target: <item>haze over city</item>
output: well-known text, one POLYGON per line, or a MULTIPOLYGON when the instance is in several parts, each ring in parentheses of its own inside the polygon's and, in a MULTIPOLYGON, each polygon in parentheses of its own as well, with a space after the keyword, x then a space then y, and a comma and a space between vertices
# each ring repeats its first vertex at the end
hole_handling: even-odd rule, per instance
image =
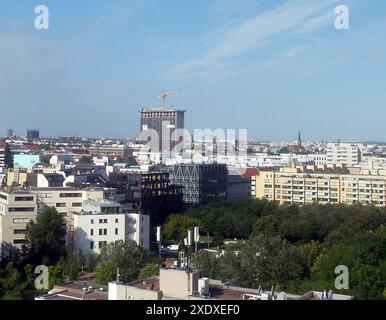
POLYGON ((26 127, 39 128, 43 136, 134 137, 138 132, 138 108, 145 106, 159 106, 158 92, 176 88, 179 93, 168 100, 168 106, 187 110, 186 125, 187 129, 202 128, 246 128, 250 138, 278 140, 295 138, 300 128, 305 139, 331 140, 333 135, 347 141, 371 140, 384 141, 386 63, 386 2, 379 0, 368 2, 364 0, 292 1, 221 0, 190 2, 173 0, 165 1, 101 1, 61 2, 48 0, 44 3, 50 8, 50 29, 37 31, 34 27, 34 8, 39 2, 4 1, 0 2, 0 107, 5 111, 0 118, 0 129, 12 128, 16 134, 24 135, 26 127), (340 4, 350 5, 350 30, 336 30, 334 26, 335 7, 340 4))

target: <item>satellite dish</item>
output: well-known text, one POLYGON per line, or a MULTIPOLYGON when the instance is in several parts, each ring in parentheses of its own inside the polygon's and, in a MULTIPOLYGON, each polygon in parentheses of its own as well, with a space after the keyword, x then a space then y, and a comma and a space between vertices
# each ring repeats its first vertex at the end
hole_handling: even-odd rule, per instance
POLYGON ((287 296, 285 292, 280 292, 277 298, 277 300, 287 300, 287 296))

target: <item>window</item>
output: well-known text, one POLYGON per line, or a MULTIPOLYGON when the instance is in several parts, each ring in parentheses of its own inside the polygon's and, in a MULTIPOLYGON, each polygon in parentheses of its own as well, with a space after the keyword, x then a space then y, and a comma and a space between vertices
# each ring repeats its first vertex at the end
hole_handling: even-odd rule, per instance
POLYGON ((99 235, 103 235, 103 229, 99 229, 99 235))
POLYGON ((34 198, 32 197, 26 197, 16 196, 15 199, 16 202, 23 201, 33 201, 34 198))
POLYGON ((92 228, 90 231, 90 235, 93 236, 94 235, 93 230, 92 228))
POLYGON ((115 221, 115 223, 118 223, 118 218, 116 218, 115 221))
POLYGON ((82 193, 60 193, 60 198, 74 198, 78 197, 78 198, 82 197, 82 193))
POLYGON ((29 221, 29 219, 27 218, 14 218, 13 221, 14 224, 21 223, 28 223, 29 221))
POLYGON ((62 207, 66 207, 66 203, 56 203, 56 207, 59 208, 59 207, 62 208, 62 207))
POLYGON ((118 228, 115 228, 115 235, 118 235, 118 228))
POLYGON ((107 246, 107 241, 99 241, 98 246, 99 244, 99 249, 103 249, 102 248, 107 246))
POLYGON ((94 219, 91 219, 91 224, 94 224, 94 219))
POLYGON ((75 207, 82 207, 82 203, 72 203, 72 206, 75 207))
POLYGON ((2 194, 0 194, 0 199, 2 199, 7 200, 8 198, 8 197, 2 194))
POLYGON ((9 207, 8 212, 34 212, 35 210, 35 208, 33 207, 20 207, 16 208, 12 207, 14 208, 10 208, 9 207))
POLYGON ((17 234, 25 234, 26 230, 27 229, 15 229, 13 233, 16 235, 17 234))
POLYGON ((103 235, 107 235, 107 229, 103 229, 103 235))
POLYGON ((90 241, 90 250, 93 250, 94 248, 94 241, 90 241))
POLYGON ((24 239, 15 239, 17 240, 13 240, 13 244, 25 244, 26 242, 26 240, 24 239))

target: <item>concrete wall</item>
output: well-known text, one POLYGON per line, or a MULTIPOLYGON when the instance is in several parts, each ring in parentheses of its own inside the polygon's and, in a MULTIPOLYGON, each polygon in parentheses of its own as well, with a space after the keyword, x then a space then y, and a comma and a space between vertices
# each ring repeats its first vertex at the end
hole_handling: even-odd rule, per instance
POLYGON ((136 287, 123 284, 118 284, 114 282, 110 282, 108 288, 108 300, 160 300, 162 297, 162 292, 136 288, 136 287))
POLYGON ((181 299, 187 299, 189 296, 198 291, 198 280, 200 277, 200 271, 191 271, 172 269, 160 269, 160 289, 163 293, 164 296, 172 298, 181 299))

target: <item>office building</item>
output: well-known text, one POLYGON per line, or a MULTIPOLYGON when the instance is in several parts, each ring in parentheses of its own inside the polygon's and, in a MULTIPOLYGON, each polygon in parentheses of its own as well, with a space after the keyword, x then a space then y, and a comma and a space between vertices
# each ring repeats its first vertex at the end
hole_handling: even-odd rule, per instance
POLYGON ((117 189, 118 194, 125 196, 125 202, 130 204, 134 210, 138 210, 142 213, 150 216, 152 228, 162 224, 167 216, 172 213, 178 213, 182 212, 184 208, 183 199, 182 188, 171 184, 168 172, 127 173, 121 172, 112 172, 109 176, 109 181, 108 186, 117 189))
POLYGON ((304 204, 313 203, 328 204, 341 203, 349 205, 355 204, 372 205, 382 207, 386 206, 386 176, 384 172, 378 174, 362 172, 355 174, 350 173, 344 166, 324 166, 320 167, 316 166, 297 167, 281 168, 280 171, 260 171, 260 175, 252 178, 255 186, 255 196, 258 198, 264 198, 284 204, 304 204))
POLYGON ((89 149, 90 154, 93 156, 102 157, 100 156, 115 157, 121 157, 122 159, 126 158, 131 155, 132 155, 132 151, 128 146, 124 145, 94 145, 96 146, 91 146, 89 149))
POLYGON ((7 189, 0 189, 0 233, 1 255, 6 256, 14 248, 21 248, 26 242, 25 237, 27 223, 36 218, 37 212, 37 196, 31 193, 23 190, 13 190, 9 188, 7 189))
POLYGON ((170 168, 170 183, 179 186, 183 188, 183 202, 190 204, 204 204, 213 200, 217 200, 226 199, 227 189, 227 180, 228 172, 226 164, 218 164, 179 164, 170 168))
POLYGON ((11 129, 7 129, 7 133, 6 137, 9 138, 13 137, 13 130, 11 129))
POLYGON ((158 148, 154 148, 156 149, 151 152, 169 152, 175 145, 179 141, 179 137, 177 137, 172 133, 177 129, 184 129, 184 115, 185 111, 177 110, 172 110, 161 108, 154 108, 152 109, 140 109, 140 131, 146 134, 147 130, 153 130, 157 133, 158 137, 158 148), (165 131, 168 134, 164 135, 165 131))
POLYGON ((31 141, 35 140, 39 140, 40 138, 40 134, 39 130, 35 129, 28 129, 27 132, 27 140, 31 141))
POLYGON ((4 167, 8 168, 12 167, 13 162, 12 157, 12 155, 8 143, 4 142, 5 141, 0 141, 0 167, 4 167))

